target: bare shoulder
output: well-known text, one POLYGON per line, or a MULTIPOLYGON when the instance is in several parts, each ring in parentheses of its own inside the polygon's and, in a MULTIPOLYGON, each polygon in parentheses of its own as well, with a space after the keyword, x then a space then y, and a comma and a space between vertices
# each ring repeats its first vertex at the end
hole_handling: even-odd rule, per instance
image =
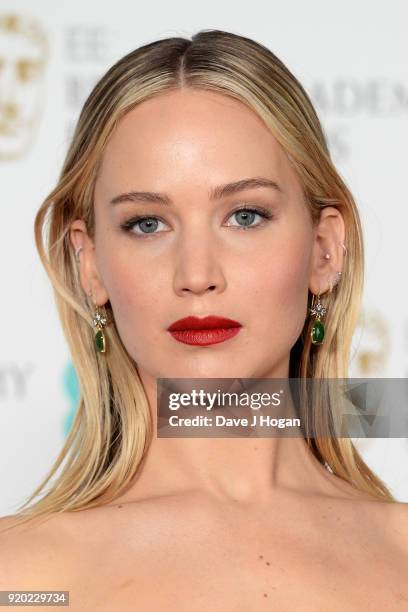
POLYGON ((54 513, 45 518, 32 520, 18 525, 15 515, 10 515, 0 518, 0 590, 37 589, 49 587, 55 588, 55 581, 68 561, 66 541, 66 519, 62 514, 54 513))
POLYGON ((327 511, 324 515, 332 518, 331 527, 332 533, 339 533, 353 534, 361 543, 365 542, 369 545, 378 546, 388 553, 389 558, 399 559, 402 564, 408 569, 408 503, 397 501, 384 501, 377 498, 373 493, 361 490, 350 482, 328 471, 324 475, 323 507, 327 504, 327 511))
POLYGON ((400 543, 405 549, 408 556, 408 503, 396 502, 389 505, 393 506, 391 511, 393 515, 392 527, 394 531, 396 537, 400 543))
POLYGON ((389 553, 390 559, 399 559, 399 563, 403 565, 408 572, 408 504, 396 501, 381 501, 373 498, 369 495, 363 494, 351 500, 348 516, 350 525, 355 523, 358 527, 358 530, 363 539, 379 546, 383 549, 385 554, 389 553))
POLYGON ((408 575, 408 504, 401 502, 374 502, 375 506, 375 510, 374 515, 375 519, 372 524, 372 538, 375 538, 384 551, 389 560, 399 571, 403 571, 404 575, 408 575))

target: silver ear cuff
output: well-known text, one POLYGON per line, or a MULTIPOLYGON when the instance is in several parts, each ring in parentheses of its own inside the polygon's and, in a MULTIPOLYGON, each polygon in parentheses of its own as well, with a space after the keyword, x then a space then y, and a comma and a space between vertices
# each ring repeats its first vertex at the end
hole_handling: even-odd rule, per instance
POLYGON ((83 246, 79 246, 75 251, 75 257, 77 262, 79 262, 79 254, 82 249, 83 251, 83 246))

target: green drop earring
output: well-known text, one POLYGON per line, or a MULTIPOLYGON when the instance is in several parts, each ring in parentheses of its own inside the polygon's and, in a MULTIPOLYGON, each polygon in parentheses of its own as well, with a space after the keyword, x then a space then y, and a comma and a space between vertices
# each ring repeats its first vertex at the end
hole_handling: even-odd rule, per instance
MULTIPOLYGON (((316 299, 316 295, 313 294, 311 305, 309 312, 316 317, 312 326, 310 334, 312 343, 316 345, 321 345, 323 342, 325 334, 325 327, 322 318, 326 315, 327 309, 321 301, 319 292, 316 299)), ((342 275, 342 271, 338 271, 333 282, 329 276, 328 278, 329 288, 328 292, 331 293, 333 289, 338 283, 342 275)), ((326 252, 325 259, 330 259, 330 254, 326 252)), ((346 248, 344 244, 340 243, 346 252, 346 248)))
POLYGON ((107 317, 103 313, 99 307, 97 307, 93 316, 93 325, 95 329, 95 334, 94 338, 96 351, 102 353, 106 353, 106 338, 104 333, 103 328, 107 323, 107 317))
POLYGON ((92 297, 92 290, 89 295, 94 303, 95 310, 93 316, 92 322, 95 332, 94 338, 95 346, 96 351, 102 353, 106 353, 107 344, 106 339, 104 332, 104 328, 108 323, 108 317, 105 308, 102 306, 97 306, 92 297))
POLYGON ((315 320, 314 320, 310 334, 312 343, 316 345, 322 345, 325 333, 325 329, 324 324, 321 319, 323 318, 327 311, 326 307, 322 303, 320 300, 320 292, 317 296, 317 301, 315 294, 313 294, 311 306, 310 310, 310 314, 315 315, 315 320))

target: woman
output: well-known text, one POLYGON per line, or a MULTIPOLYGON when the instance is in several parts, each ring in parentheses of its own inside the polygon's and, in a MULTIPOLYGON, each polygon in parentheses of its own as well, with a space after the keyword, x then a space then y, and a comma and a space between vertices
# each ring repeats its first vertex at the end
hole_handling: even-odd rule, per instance
MULTIPOLYGON (((49 485, 48 491, 30 507, 3 519, 0 588, 69 590, 73 610, 359 610, 408 609, 407 510, 365 464, 349 438, 328 437, 200 438, 156 437, 158 378, 347 378, 350 345, 359 312, 363 280, 363 250, 360 221, 354 199, 333 166, 321 126, 305 90, 276 56, 252 39, 213 29, 186 38, 172 38, 145 45, 118 61, 97 84, 84 105, 59 180, 37 214, 34 226, 38 250, 54 287, 58 308, 83 392, 73 426, 54 468, 25 505, 49 485), (202 320, 210 315, 234 320, 240 329, 233 335, 221 337, 214 332, 187 331, 175 333, 172 324, 189 316, 202 320)), ((308 417, 327 433, 336 407, 318 396, 308 417)))

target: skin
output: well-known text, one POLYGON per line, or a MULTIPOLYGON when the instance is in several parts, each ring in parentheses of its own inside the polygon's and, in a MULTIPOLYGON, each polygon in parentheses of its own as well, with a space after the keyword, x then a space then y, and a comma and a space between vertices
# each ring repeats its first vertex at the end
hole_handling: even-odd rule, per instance
MULTIPOLYGON (((307 314, 307 291, 324 293, 343 264, 344 221, 337 208, 326 207, 317 226, 312 225, 299 181, 281 146, 256 114, 239 102, 212 92, 184 90, 161 95, 134 108, 118 125, 107 146, 95 188, 95 241, 91 239, 81 218, 71 223, 72 248, 82 247, 79 264, 81 287, 99 306, 110 300, 122 342, 137 365, 156 426, 156 377, 288 378, 289 354, 302 329, 307 314), (171 322, 188 315, 216 314, 238 320, 243 326, 239 334, 226 342, 205 347, 183 345, 166 331, 171 322), (277 181, 283 193, 269 188, 250 189, 212 202, 207 194, 215 186, 259 175, 277 181), (239 229, 240 217, 231 213, 239 204, 266 206, 274 217, 255 229, 239 229), (113 206, 108 203, 120 193, 132 190, 166 193, 173 204, 129 202, 113 206), (162 221, 147 239, 122 230, 120 226, 136 214, 159 217, 162 221)), ((140 472, 114 503, 64 516, 57 516, 32 531, 30 552, 39 542, 44 554, 37 554, 35 571, 27 556, 27 537, 13 536, 13 555, 18 548, 27 585, 60 585, 62 567, 66 578, 61 588, 71 588, 75 598, 72 609, 131 610, 137 602, 142 610, 291 610, 315 612, 366 609, 403 609, 408 601, 406 585, 407 555, 401 544, 408 536, 406 512, 401 513, 399 504, 381 504, 326 470, 312 455, 302 438, 154 438, 140 472), (379 585, 379 575, 385 576, 385 587, 379 585)), ((17 584, 16 573, 10 572, 7 585, 17 584)), ((262 223, 255 215, 252 225, 262 223)))

